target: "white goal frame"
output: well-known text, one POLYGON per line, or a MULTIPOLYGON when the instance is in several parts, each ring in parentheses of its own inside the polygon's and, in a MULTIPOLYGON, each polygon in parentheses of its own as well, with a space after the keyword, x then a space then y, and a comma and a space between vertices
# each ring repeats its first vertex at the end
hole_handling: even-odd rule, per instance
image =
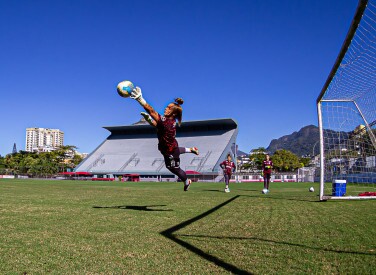
MULTIPOLYGON (((376 199, 376 196, 361 196, 357 195, 343 196, 334 196, 328 193, 328 184, 332 184, 335 178, 326 168, 332 165, 335 166, 335 161, 340 162, 338 170, 341 176, 346 179, 345 171, 343 174, 341 167, 344 158, 341 157, 341 152, 348 149, 342 147, 343 141, 340 136, 344 136, 350 140, 351 135, 355 136, 357 129, 362 129, 362 134, 366 133, 368 143, 366 148, 371 148, 371 156, 369 152, 367 157, 376 158, 376 146, 375 129, 371 128, 376 125, 376 106, 361 98, 367 93, 372 92, 372 97, 376 89, 376 81, 374 75, 369 73, 367 59, 363 57, 362 66, 366 65, 365 71, 357 70, 356 63, 360 58, 356 52, 359 43, 355 38, 360 37, 361 41, 367 46, 371 43, 371 49, 376 48, 376 41, 374 31, 376 34, 376 3, 370 3, 374 0, 359 0, 358 6, 356 11, 348 33, 333 67, 325 83, 317 100, 317 106, 320 141, 320 200, 337 199, 376 199), (371 30, 370 41, 362 39, 362 29, 358 30, 361 23, 371 30), (361 82, 363 90, 349 92, 352 88, 356 87, 361 82), (367 115, 363 113, 364 103, 367 107, 367 115), (360 121, 357 128, 352 128, 352 131, 348 129, 353 126, 360 121), (328 141, 330 135, 339 138, 328 141), (365 12, 368 12, 368 19, 363 19, 365 12), (369 3, 373 10, 367 10, 369 3), (362 106, 359 106, 358 100, 362 100, 362 106), (348 127, 347 129, 341 129, 342 125, 348 127), (345 60, 347 58, 355 64, 353 64, 345 60), (358 74, 354 77, 353 69, 358 74), (329 120, 335 127, 331 128, 329 120), (336 115, 335 110, 342 113, 336 115), (347 90, 342 92, 342 86, 347 90), (355 57, 347 57, 355 54, 355 57), (353 112, 349 115, 345 112, 353 112), (331 145, 331 151, 328 149, 331 145), (334 154, 338 153, 339 157, 334 154)), ((376 67, 372 59, 369 66, 374 73, 376 67)), ((371 181, 370 185, 376 192, 376 182, 371 181)), ((354 140, 352 144, 358 144, 354 140)), ((359 148, 358 155, 362 151, 359 148)), ((332 171, 337 167, 331 167, 332 171)), ((363 45, 359 48, 364 49, 363 45)), ((354 154, 356 150, 351 151, 354 154)))

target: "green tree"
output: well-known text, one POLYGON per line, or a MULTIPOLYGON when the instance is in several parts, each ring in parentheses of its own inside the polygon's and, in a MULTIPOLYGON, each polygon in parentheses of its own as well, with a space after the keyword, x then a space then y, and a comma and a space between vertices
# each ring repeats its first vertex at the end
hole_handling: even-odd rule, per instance
POLYGON ((0 155, 0 174, 5 174, 6 172, 5 158, 0 155))
POLYGON ((250 166, 254 169, 258 169, 258 170, 262 169, 262 164, 265 158, 266 150, 264 147, 260 147, 256 149, 252 149, 250 155, 250 166))
POLYGON ((239 167, 239 169, 240 171, 245 170, 249 170, 253 167, 252 166, 250 162, 246 163, 245 163, 240 166, 242 167, 239 167))
POLYGON ((71 160, 71 164, 75 167, 80 163, 82 162, 83 158, 81 155, 75 154, 73 158, 71 160))
POLYGON ((54 151, 50 152, 41 152, 39 153, 22 151, 12 154, 8 154, 3 160, 5 171, 14 174, 26 174, 34 176, 51 176, 59 172, 59 171, 63 171, 67 168, 73 168, 82 161, 82 158, 76 154, 77 147, 72 145, 67 145, 61 147, 54 151))
POLYGON ((60 170, 61 172, 66 171, 67 168, 73 169, 80 161, 76 164, 78 160, 76 156, 76 151, 77 147, 73 145, 65 145, 52 152, 54 155, 56 159, 60 164, 60 170))
POLYGON ((20 161, 19 171, 17 171, 21 174, 29 174, 29 171, 32 166, 33 166, 36 161, 36 154, 28 154, 30 155, 23 156, 23 157, 20 161))
POLYGON ((274 168, 281 172, 285 172, 292 171, 301 167, 301 165, 299 159, 295 154, 290 151, 282 149, 283 150, 277 150, 272 157, 274 168))
POLYGON ((6 155, 5 160, 5 165, 8 171, 13 174, 18 174, 20 169, 20 163, 22 158, 22 154, 18 153, 14 153, 16 154, 10 154, 6 155))
POLYGON ((73 145, 66 145, 60 147, 56 150, 51 152, 59 161, 63 162, 69 159, 73 158, 76 153, 76 151, 77 147, 73 145))
POLYGON ((306 157, 303 157, 299 158, 299 161, 301 165, 301 167, 308 167, 310 165, 311 159, 311 158, 306 157))
POLYGON ((29 170, 29 173, 34 176, 39 176, 46 177, 51 176, 59 172, 59 163, 53 156, 53 154, 49 153, 41 153, 37 155, 39 156, 38 157, 29 170))

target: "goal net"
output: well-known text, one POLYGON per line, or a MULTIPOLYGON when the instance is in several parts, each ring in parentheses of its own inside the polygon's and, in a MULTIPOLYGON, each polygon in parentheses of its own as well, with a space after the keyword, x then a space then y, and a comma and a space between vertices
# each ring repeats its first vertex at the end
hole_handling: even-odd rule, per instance
POLYGON ((348 34, 331 72, 317 100, 317 104, 320 135, 320 200, 335 199, 347 199, 376 198, 376 68, 376 0, 360 0, 348 34))

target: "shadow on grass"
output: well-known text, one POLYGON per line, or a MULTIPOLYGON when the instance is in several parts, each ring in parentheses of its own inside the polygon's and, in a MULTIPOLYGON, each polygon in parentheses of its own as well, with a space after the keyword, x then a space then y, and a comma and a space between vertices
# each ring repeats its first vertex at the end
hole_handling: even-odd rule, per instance
POLYGON ((203 190, 201 191, 210 192, 217 192, 224 193, 224 191, 220 190, 210 189, 212 190, 203 190))
POLYGON ((121 209, 128 210, 147 211, 174 211, 171 209, 152 209, 155 207, 163 207, 167 205, 155 205, 137 206, 124 205, 122 206, 93 206, 93 208, 108 209, 121 209))
POLYGON ((239 189, 241 188, 235 190, 244 191, 257 192, 261 192, 262 188, 260 189, 239 189))
POLYGON ((249 272, 241 269, 214 256, 178 238, 175 232, 201 219, 202 219, 218 210, 222 207, 228 204, 239 197, 240 195, 234 197, 215 207, 193 218, 183 222, 168 229, 160 232, 160 234, 185 248, 199 256, 230 272, 237 274, 252 274, 249 272))
POLYGON ((259 189, 245 189, 239 188, 235 190, 244 191, 245 191, 260 192, 261 194, 262 187, 259 189))
POLYGON ((342 254, 346 254, 365 255, 376 256, 376 253, 373 253, 354 251, 338 250, 334 249, 315 247, 310 246, 302 244, 291 243, 289 242, 277 241, 260 238, 254 237, 234 237, 218 236, 196 235, 180 234, 176 234, 176 236, 181 237, 196 238, 217 239, 239 240, 251 240, 270 243, 274 244, 283 245, 293 246, 302 248, 322 251, 338 253, 342 254))
MULTIPOLYGON (((210 192, 217 192, 224 193, 224 189, 219 190, 217 189, 205 189, 201 191, 210 192)), ((241 190, 244 191, 254 191, 258 192, 260 190, 254 190, 246 189, 248 190, 244 189, 235 189, 235 191, 241 190)))
POLYGON ((242 197, 259 198, 266 199, 281 200, 296 201, 307 202, 314 203, 321 202, 318 200, 312 200, 312 198, 307 198, 307 199, 291 197, 292 198, 284 197, 279 197, 262 194, 258 195, 241 195, 242 197))
MULTIPOLYGON (((247 194, 238 195, 243 197, 258 198, 264 198, 268 199, 285 200, 298 201, 307 202, 320 202, 317 195, 317 199, 316 197, 314 198, 318 200, 312 200, 312 197, 306 199, 302 198, 290 197, 292 198, 284 197, 279 197, 273 196, 269 194, 270 195, 261 194, 263 193, 259 190, 243 189, 235 189, 235 193, 237 191, 245 191, 256 192, 260 194, 249 195, 247 194)), ((211 192, 219 192, 224 193, 224 191, 217 190, 211 189, 202 190, 202 191, 211 192)))

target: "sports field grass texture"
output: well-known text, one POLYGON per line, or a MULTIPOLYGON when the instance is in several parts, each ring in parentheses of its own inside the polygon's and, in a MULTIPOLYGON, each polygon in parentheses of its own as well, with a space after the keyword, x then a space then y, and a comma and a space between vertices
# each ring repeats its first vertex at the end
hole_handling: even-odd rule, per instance
POLYGON ((271 183, 271 194, 261 195, 262 183, 240 183, 231 185, 231 193, 223 193, 224 183, 193 183, 189 192, 183 192, 182 183, 136 183, 29 180, 9 180, 1 179, 0 187, 0 274, 218 274, 375 274, 376 262, 376 201, 338 201, 318 202, 318 184, 300 183, 271 183), (307 190, 312 185, 316 188, 314 193, 307 190))

